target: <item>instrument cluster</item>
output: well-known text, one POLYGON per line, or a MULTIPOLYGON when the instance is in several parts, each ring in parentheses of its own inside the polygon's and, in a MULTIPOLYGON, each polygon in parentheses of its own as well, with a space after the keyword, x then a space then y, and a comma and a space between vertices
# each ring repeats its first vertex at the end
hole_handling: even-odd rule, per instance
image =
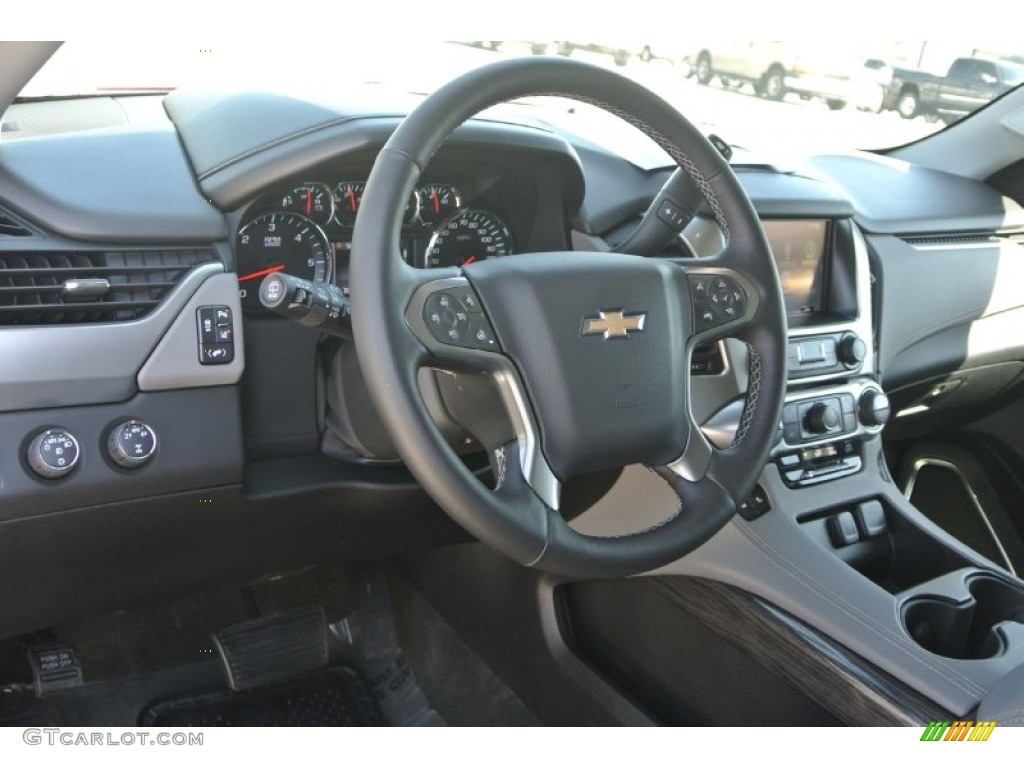
MULTIPOLYGON (((365 189, 365 181, 340 181, 333 186, 320 182, 306 182, 278 196, 268 196, 255 207, 238 231, 236 241, 237 269, 242 306, 252 309, 261 306, 255 290, 262 278, 275 272, 284 272, 312 282, 338 282, 347 272, 352 232, 365 189)), ((461 191, 451 183, 428 183, 417 188, 410 197, 404 214, 401 243, 402 257, 410 265, 420 268, 464 266, 477 261, 515 253, 512 234, 504 220, 491 210, 464 206, 461 191)))

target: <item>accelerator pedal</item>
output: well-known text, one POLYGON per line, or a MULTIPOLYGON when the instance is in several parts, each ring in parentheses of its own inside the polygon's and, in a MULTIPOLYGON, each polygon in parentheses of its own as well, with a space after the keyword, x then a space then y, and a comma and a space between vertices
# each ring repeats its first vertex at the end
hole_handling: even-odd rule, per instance
POLYGON ((214 641, 225 669, 229 687, 237 692, 277 682, 325 667, 328 662, 328 641, 327 622, 323 608, 319 606, 305 606, 291 611, 273 614, 225 628, 214 633, 214 641))

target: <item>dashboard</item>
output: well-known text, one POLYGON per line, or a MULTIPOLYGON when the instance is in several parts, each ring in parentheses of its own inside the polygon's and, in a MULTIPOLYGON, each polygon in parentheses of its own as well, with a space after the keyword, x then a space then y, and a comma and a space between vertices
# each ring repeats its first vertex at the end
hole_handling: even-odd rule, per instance
MULTIPOLYGON (((2 614, 9 632, 26 631, 90 611, 210 584, 235 583, 321 561, 361 559, 466 537, 431 502, 400 463, 374 415, 353 345, 267 313, 251 289, 277 271, 346 287, 353 218, 375 155, 398 121, 397 113, 258 94, 204 95, 180 91, 162 100, 168 122, 21 140, 0 146, 0 355, 19 362, 0 371, 0 578, 19 599, 2 614), (57 584, 89 583, 81 595, 55 597, 57 584), (46 542, 48 558, 39 558, 35 542, 46 542)), ((1002 334, 1024 308, 1023 279, 992 295, 995 278, 1018 275, 1021 221, 1014 221, 1007 202, 985 185, 922 171, 911 176, 870 155, 814 157, 798 172, 759 163, 733 165, 764 223, 784 284, 790 331, 790 385, 773 462, 796 489, 861 471, 865 443, 935 381, 961 370, 984 383, 979 392, 1004 391, 1019 381, 1023 341, 1002 334), (950 230, 939 211, 951 200, 977 238, 942 244, 950 230), (892 191, 913 183, 904 203, 883 206, 866 199, 863 180, 892 191), (989 342, 968 348, 954 342, 967 326, 989 342), (922 291, 943 297, 941 302, 908 302, 922 291)), ((670 171, 637 167, 609 150, 524 120, 496 117, 465 124, 431 162, 407 207, 401 256, 416 267, 453 266, 529 252, 606 249, 646 209, 670 171)), ((727 341, 693 351, 691 410, 716 444, 727 445, 735 431, 748 381, 746 351, 727 341)), ((440 428, 483 476, 488 465, 453 402, 491 403, 470 375, 435 371, 421 384, 440 428)), ((723 244, 711 217, 698 215, 673 254, 711 255, 723 244)), ((566 514, 585 509, 615 481, 599 475, 566 486, 566 514)))

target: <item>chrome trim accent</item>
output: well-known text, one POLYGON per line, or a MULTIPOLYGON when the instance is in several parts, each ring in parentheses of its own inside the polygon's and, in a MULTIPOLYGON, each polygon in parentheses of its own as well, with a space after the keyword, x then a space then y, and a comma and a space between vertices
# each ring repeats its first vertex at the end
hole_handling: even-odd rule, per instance
POLYGON ((723 450, 728 449, 734 441, 745 406, 745 400, 741 398, 728 403, 701 425, 701 431, 714 447, 723 450))
POLYGON ((1008 554, 1004 548, 969 481, 956 464, 945 460, 932 458, 920 458, 913 464, 910 476, 905 487, 902 491, 905 498, 910 501, 920 470, 927 466, 934 466, 949 470, 958 478, 967 492, 970 500, 1002 558, 1005 566, 1010 573, 1017 575, 1008 554))
POLYGON ((520 460, 520 468, 527 483, 543 502, 551 509, 557 511, 559 507, 561 487, 560 483, 541 453, 539 442, 539 432, 526 398, 518 375, 510 365, 500 367, 490 372, 497 386, 516 433, 520 460))
POLYGON ((104 278, 95 278, 91 279, 69 279, 64 281, 62 285, 62 290, 63 296, 73 299, 84 299, 106 295, 110 290, 110 282, 104 278))
POLYGON ((713 448, 700 428, 694 426, 691 418, 691 428, 687 444, 682 455, 666 467, 671 471, 686 480, 695 482, 700 480, 706 475, 713 453, 713 448))
POLYGON ((519 375, 510 360, 501 353, 447 345, 437 342, 429 332, 420 313, 427 295, 439 289, 469 287, 469 281, 463 277, 448 277, 422 283, 415 290, 406 309, 406 321, 411 331, 429 351, 437 354, 438 363, 461 364, 489 374, 495 382, 516 434, 521 472, 528 485, 549 508, 558 511, 561 489, 560 482, 548 464, 540 448, 539 430, 519 375))

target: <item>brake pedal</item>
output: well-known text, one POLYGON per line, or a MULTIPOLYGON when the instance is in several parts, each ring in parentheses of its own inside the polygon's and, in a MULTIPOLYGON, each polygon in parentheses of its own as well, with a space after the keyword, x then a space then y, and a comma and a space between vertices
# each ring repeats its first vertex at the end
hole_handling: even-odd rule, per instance
POLYGON ((323 608, 319 606, 308 606, 270 615, 224 628, 214 633, 214 641, 221 658, 230 688, 236 692, 279 681, 324 667, 328 664, 328 643, 327 622, 323 608))

